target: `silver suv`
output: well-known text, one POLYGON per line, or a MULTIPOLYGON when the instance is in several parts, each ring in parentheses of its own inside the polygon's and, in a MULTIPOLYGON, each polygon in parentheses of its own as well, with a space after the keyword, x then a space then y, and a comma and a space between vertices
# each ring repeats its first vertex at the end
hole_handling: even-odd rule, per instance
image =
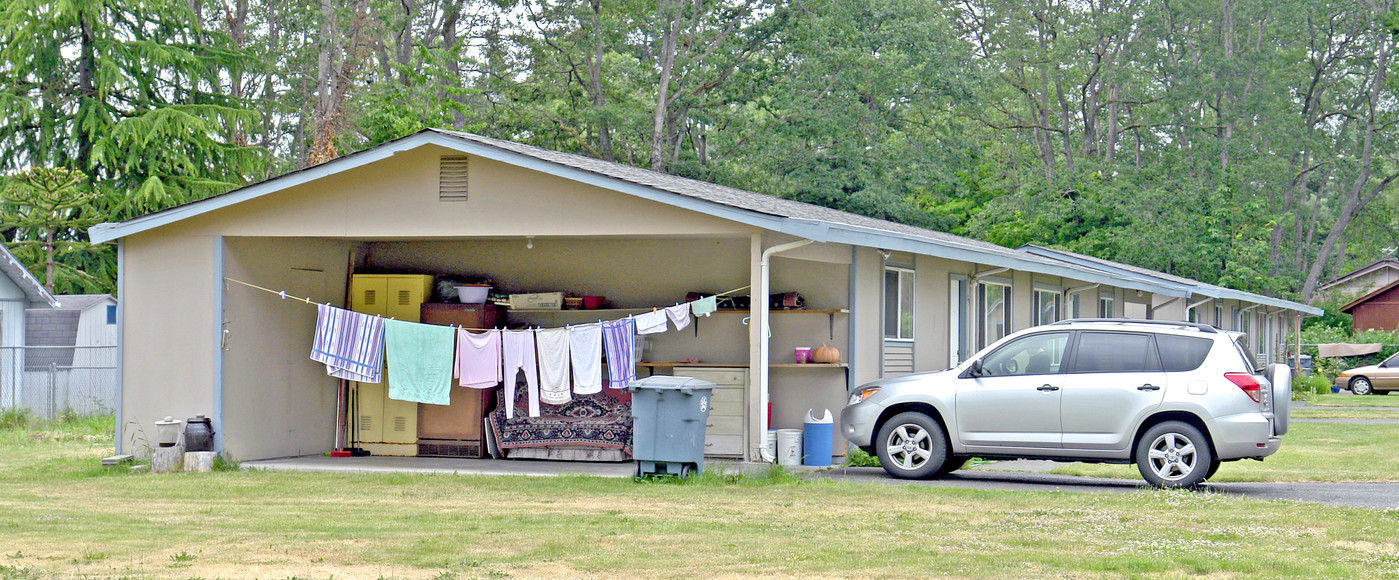
POLYGON ((1262 458, 1275 453, 1287 428, 1292 375, 1288 366, 1274 363, 1266 372, 1255 365, 1241 333, 1223 331, 1204 324, 1129 319, 1082 319, 1031 328, 1003 338, 952 369, 879 380, 857 388, 839 417, 841 433, 852 443, 877 456, 887 473, 898 478, 924 478, 947 474, 963 466, 970 457, 1047 459, 1113 463, 1136 463, 1146 482, 1159 487, 1192 487, 1212 476, 1223 461, 1262 458))

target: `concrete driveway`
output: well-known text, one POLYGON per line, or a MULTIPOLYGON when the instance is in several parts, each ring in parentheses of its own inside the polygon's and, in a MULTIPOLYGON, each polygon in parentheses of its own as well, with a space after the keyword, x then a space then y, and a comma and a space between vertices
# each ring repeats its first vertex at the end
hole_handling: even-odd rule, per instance
MULTIPOLYGON (((807 476, 844 482, 895 485, 918 485, 972 489, 1026 491, 1054 491, 1088 493, 1125 493, 1148 489, 1143 480, 1110 479, 1038 473, 1055 462, 1039 461, 1017 461, 998 464, 1000 469, 1024 469, 1024 471, 1003 471, 981 468, 961 470, 940 479, 913 481, 890 478, 881 468, 837 468, 814 472, 807 476)), ((1282 500, 1379 509, 1399 509, 1399 483, 1207 483, 1199 488, 1202 493, 1219 493, 1263 500, 1282 500)))

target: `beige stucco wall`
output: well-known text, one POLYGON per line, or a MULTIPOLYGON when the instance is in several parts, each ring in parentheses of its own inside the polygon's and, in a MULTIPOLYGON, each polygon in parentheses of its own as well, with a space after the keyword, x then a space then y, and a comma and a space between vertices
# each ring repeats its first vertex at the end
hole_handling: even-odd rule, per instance
MULTIPOLYGON (((224 415, 225 451, 235 459, 292 456, 324 452, 333 448, 337 381, 326 376, 323 366, 308 360, 318 311, 312 305, 231 283, 226 286, 224 301, 226 338, 224 346, 224 415)), ((322 303, 344 306, 346 271, 352 244, 334 240, 269 238, 226 238, 225 265, 226 276, 322 303)))
POLYGON ((191 229, 231 236, 286 236, 366 239, 519 236, 522 244, 523 236, 746 235, 754 229, 737 223, 477 157, 471 157, 468 202, 443 202, 438 199, 438 158, 454 152, 434 146, 425 146, 390 158, 185 220, 182 224, 191 229))
POLYGON ((173 228, 169 231, 152 232, 131 236, 124 241, 122 357, 121 417, 116 418, 122 435, 121 448, 124 452, 147 455, 156 442, 153 422, 169 416, 185 420, 200 413, 211 415, 214 411, 213 391, 214 319, 213 315, 215 238, 173 228))

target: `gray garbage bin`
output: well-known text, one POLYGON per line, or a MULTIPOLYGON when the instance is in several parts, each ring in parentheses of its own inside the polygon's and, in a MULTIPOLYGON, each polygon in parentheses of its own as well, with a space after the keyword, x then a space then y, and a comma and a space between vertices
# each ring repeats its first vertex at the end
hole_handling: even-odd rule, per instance
POLYGON ((635 382, 627 388, 632 394, 633 436, 633 455, 636 462, 636 476, 640 477, 650 474, 665 474, 676 475, 683 478, 702 471, 706 426, 714 383, 692 377, 652 376, 635 382))

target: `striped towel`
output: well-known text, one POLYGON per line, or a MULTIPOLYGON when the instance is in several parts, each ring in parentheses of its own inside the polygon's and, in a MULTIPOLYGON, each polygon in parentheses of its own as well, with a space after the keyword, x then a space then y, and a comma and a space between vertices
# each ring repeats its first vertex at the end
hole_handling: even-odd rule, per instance
POLYGON ((327 372, 330 376, 368 383, 380 383, 384 348, 384 332, 383 319, 376 316, 358 313, 320 303, 318 307, 318 317, 310 359, 327 365, 327 372))
POLYGON ((636 380, 634 353, 633 349, 635 330, 635 324, 632 318, 602 322, 608 369, 609 386, 614 389, 620 389, 628 386, 636 380))

